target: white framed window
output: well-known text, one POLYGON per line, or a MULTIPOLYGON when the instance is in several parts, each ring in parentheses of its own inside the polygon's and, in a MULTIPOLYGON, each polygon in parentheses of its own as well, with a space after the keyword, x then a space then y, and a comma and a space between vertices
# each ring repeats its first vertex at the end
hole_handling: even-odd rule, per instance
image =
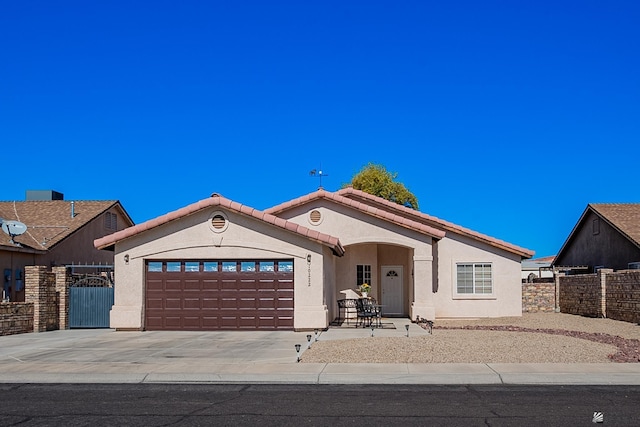
POLYGON ((493 288, 492 265, 489 263, 456 263, 456 293, 459 295, 478 295, 480 296, 493 294, 493 288))
POLYGON ((364 283, 371 285, 371 265, 366 265, 362 264, 361 266, 360 264, 356 266, 356 274, 357 280, 356 287, 358 287, 364 283))

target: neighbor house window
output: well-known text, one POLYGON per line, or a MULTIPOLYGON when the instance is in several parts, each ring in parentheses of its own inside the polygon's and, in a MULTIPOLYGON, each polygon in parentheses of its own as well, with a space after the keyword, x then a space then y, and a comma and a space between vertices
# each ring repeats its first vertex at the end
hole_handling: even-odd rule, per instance
POLYGON ((356 287, 358 287, 364 283, 371 285, 371 265, 358 265, 356 266, 357 272, 357 280, 356 287))
POLYGON ((599 218, 595 218, 592 223, 592 227, 593 235, 596 235, 600 233, 600 223, 599 218))
POLYGON ((487 263, 459 263, 457 266, 457 294, 482 295, 492 294, 493 290, 492 283, 492 265, 487 263))

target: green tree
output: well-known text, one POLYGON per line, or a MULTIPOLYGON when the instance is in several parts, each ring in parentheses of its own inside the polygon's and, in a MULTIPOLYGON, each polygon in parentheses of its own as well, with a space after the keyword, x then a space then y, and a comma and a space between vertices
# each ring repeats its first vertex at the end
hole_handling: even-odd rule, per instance
POLYGON ((355 189, 371 194, 410 208, 418 210, 418 201, 414 194, 409 191, 402 183, 395 181, 397 177, 397 173, 387 171, 384 166, 370 163, 354 176, 350 183, 344 185, 343 187, 351 186, 355 189))

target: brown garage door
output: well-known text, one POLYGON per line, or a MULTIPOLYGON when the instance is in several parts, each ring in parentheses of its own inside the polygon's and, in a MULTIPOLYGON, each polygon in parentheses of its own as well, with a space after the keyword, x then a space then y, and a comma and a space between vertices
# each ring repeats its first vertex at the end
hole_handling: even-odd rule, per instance
POLYGON ((147 261, 146 266, 146 284, 145 329, 150 330, 233 330, 238 329, 257 330, 293 329, 294 288, 292 260, 257 260, 213 261, 147 261))

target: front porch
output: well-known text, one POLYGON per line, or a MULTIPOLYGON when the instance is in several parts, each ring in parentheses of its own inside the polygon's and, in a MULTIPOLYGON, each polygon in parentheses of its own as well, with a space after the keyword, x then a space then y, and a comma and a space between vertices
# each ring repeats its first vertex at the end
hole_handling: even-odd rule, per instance
POLYGON ((330 293, 334 295, 333 301, 326 301, 334 306, 329 309, 329 326, 351 327, 356 320, 355 313, 352 314, 353 318, 347 318, 337 305, 339 300, 352 300, 362 297, 358 289, 362 283, 367 283, 372 287, 368 294, 380 307, 382 317, 386 319, 397 318, 414 319, 416 315, 432 319, 434 314, 432 292, 432 266, 431 245, 420 245, 419 250, 428 255, 416 256, 417 248, 385 243, 359 243, 345 246, 345 255, 335 261, 335 289, 330 293), (422 272, 422 280, 416 281, 414 271, 422 272), (416 295, 423 297, 416 300, 416 295), (417 306, 420 310, 416 311, 417 306))

